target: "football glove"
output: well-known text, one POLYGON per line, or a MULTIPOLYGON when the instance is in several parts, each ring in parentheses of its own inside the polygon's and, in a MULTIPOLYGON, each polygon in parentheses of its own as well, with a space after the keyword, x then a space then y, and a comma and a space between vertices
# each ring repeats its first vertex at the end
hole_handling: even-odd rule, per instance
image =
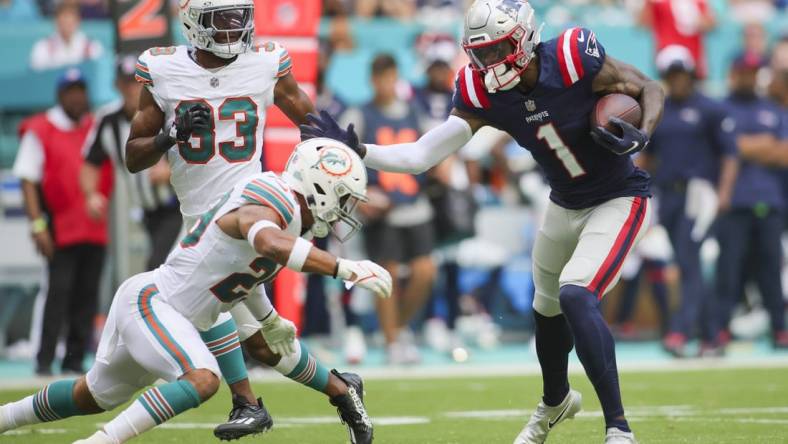
POLYGON ((392 288, 392 279, 388 271, 374 262, 368 260, 360 261, 353 261, 345 259, 338 259, 337 276, 345 281, 345 285, 348 290, 355 285, 369 290, 383 298, 387 298, 391 296, 392 288))
POLYGON ((261 321, 261 332, 267 344, 271 351, 281 356, 286 356, 295 352, 295 341, 297 329, 294 323, 282 317, 274 310, 265 320, 261 321))
POLYGON ((211 111, 204 103, 196 103, 183 111, 176 117, 171 134, 179 142, 187 142, 193 134, 210 129, 211 111))
POLYGON ((617 117, 611 117, 610 122, 621 129, 622 133, 621 138, 615 135, 603 127, 599 126, 591 129, 591 136, 596 143, 604 147, 617 155, 630 155, 638 152, 644 149, 647 145, 649 141, 649 137, 647 133, 639 129, 627 122, 617 117))
POLYGON ((341 129, 335 119, 327 111, 321 111, 319 116, 311 113, 306 116, 311 125, 303 124, 299 126, 301 133, 301 140, 304 141, 314 138, 324 137, 336 140, 342 142, 352 149, 363 158, 366 152, 362 144, 360 143, 359 138, 354 129, 354 124, 349 124, 346 130, 341 129))

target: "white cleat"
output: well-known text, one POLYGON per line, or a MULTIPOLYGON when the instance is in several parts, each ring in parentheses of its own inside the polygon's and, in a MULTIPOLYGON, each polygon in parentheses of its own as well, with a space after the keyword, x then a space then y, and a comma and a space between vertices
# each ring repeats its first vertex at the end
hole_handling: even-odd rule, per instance
POLYGON ((107 435, 103 430, 99 430, 91 436, 85 439, 75 441, 73 444, 120 444, 114 440, 107 435))
POLYGON ((552 428, 567 419, 572 419, 581 409, 582 396, 579 392, 570 389, 569 393, 559 405, 552 407, 545 405, 543 401, 540 401, 527 424, 515 439, 513 444, 543 444, 552 428))
POLYGON ((617 428, 608 428, 606 433, 605 444, 638 444, 632 432, 625 432, 617 428))

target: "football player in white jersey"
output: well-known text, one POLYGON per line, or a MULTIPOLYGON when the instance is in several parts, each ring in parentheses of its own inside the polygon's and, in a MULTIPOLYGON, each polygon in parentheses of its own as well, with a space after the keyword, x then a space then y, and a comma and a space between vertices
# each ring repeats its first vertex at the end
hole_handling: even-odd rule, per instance
MULTIPOLYGON (((254 47, 254 0, 180 0, 180 17, 184 33, 192 46, 153 48, 140 55, 135 76, 145 87, 141 93, 139 109, 133 120, 126 152, 127 168, 133 173, 155 165, 162 156, 166 156, 172 168, 171 181, 181 204, 185 227, 192 228, 198 216, 207 210, 209 204, 234 184, 237 179, 262 171, 263 134, 267 108, 274 103, 295 123, 305 123, 307 114, 315 109, 291 74, 292 64, 288 51, 274 42, 254 47)), ((239 340, 252 358, 275 368, 282 355, 304 347, 295 339, 296 329, 291 322, 279 316, 268 302, 269 314, 261 324, 241 305, 220 317, 213 329, 203 332, 203 339, 215 353, 224 377, 233 392, 233 408, 228 422, 217 427, 214 434, 221 439, 232 439, 270 429, 272 420, 259 399, 255 399, 248 380, 239 340)), ((297 381, 322 392, 323 386, 297 381)), ((265 293, 261 285, 257 291, 265 293)))
MULTIPOLYGON (((348 286, 357 285, 384 297, 391 297, 391 277, 383 268, 369 261, 354 261, 338 258, 313 246, 305 237, 324 237, 343 224, 348 226, 346 239, 360 229, 361 223, 351 215, 356 204, 366 200, 366 170, 360 158, 348 147, 331 139, 313 139, 296 147, 284 174, 257 173, 240 181, 201 216, 161 267, 125 280, 115 295, 92 369, 80 378, 53 382, 32 396, 0 407, 0 433, 26 425, 109 411, 128 401, 139 390, 152 385, 159 378, 167 382, 147 389, 127 408, 90 437, 74 444, 116 444, 125 442, 209 399, 218 390, 221 373, 216 359, 199 332, 210 328, 220 313, 243 304, 259 319, 269 314, 264 294, 253 291, 257 286, 272 279, 283 268, 341 278, 348 286)), ((334 371, 330 374, 341 383, 326 390, 348 428, 352 443, 372 443, 372 425, 363 404, 363 382, 358 375, 334 371)), ((311 356, 297 352, 283 356, 276 366, 296 379, 328 378, 328 373, 311 356)))

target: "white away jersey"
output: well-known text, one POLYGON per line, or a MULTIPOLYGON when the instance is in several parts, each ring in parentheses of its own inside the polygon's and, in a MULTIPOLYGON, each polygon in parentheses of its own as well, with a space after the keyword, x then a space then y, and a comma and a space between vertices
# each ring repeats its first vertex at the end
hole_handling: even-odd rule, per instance
POLYGON ((282 267, 271 260, 259 256, 247 241, 231 238, 214 222, 227 213, 244 205, 261 205, 269 207, 275 211, 286 225, 284 230, 294 236, 300 236, 302 224, 298 201, 294 193, 282 179, 272 172, 255 174, 237 183, 235 187, 215 202, 211 209, 203 214, 171 253, 164 264, 154 271, 154 281, 164 299, 202 331, 209 329, 216 320, 220 312, 226 311, 249 295, 259 285, 272 279, 282 267))
POLYGON ((269 42, 238 56, 236 60, 223 68, 208 70, 197 64, 190 54, 191 48, 184 46, 147 49, 140 57, 136 67, 136 79, 146 86, 165 115, 165 128, 169 128, 176 115, 195 103, 204 103, 212 110, 211 130, 193 136, 188 143, 180 143, 168 151, 168 159, 172 169, 171 181, 181 204, 181 211, 187 218, 199 215, 208 210, 207 205, 236 183, 238 179, 260 172, 266 109, 273 103, 276 81, 290 72, 292 65, 288 52, 280 45, 269 42))

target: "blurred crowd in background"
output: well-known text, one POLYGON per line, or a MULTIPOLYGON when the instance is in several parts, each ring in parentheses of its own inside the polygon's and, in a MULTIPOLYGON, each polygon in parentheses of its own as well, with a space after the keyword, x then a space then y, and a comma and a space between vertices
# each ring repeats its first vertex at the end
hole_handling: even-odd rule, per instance
MULTIPOLYGON (((591 21, 627 33, 648 32, 653 47, 629 48, 643 58, 635 61, 610 49, 627 43, 599 40, 613 57, 622 58, 663 79, 668 95, 663 126, 637 163, 652 173, 659 218, 624 267, 622 283, 602 302, 620 340, 659 340, 672 356, 721 356, 731 339, 767 337, 775 348, 788 348, 782 245, 788 206, 788 32, 784 1, 740 0, 708 4, 705 0, 545 1, 532 2, 548 26, 544 41, 566 27, 591 21), (720 36, 736 44, 725 46, 725 61, 711 60, 705 45, 720 36), (687 347, 696 338, 701 347, 687 347)), ((418 364, 424 345, 461 362, 476 350, 527 340, 532 329, 531 247, 549 192, 531 156, 502 133, 485 128, 460 152, 421 176, 370 171, 369 202, 359 210, 366 222, 363 234, 342 245, 329 239, 327 248, 350 258, 367 257, 385 266, 396 280, 395 297, 383 301, 317 276, 308 278, 304 292, 301 334, 341 350, 348 363, 364 363, 369 346, 384 346, 386 363, 418 364)), ((83 353, 91 348, 92 320, 124 277, 112 272, 128 253, 147 256, 143 269, 160 265, 179 232, 180 218, 168 181, 167 163, 132 178, 122 165, 122 149, 140 86, 133 81, 134 59, 119 59, 114 65, 119 101, 101 108, 88 102, 89 81, 77 70, 67 70, 57 78, 57 105, 22 121, 8 168, 21 183, 20 192, 37 250, 50 261, 46 298, 30 335, 10 334, 0 342, 20 341, 7 349, 8 356, 36 356, 39 373, 50 371, 61 330, 68 326, 63 370, 79 372, 83 353), (127 236, 136 229, 148 237, 131 237, 132 251, 105 253, 105 243, 113 244, 112 232, 127 236), (122 184, 126 218, 107 219, 122 184), (46 156, 59 156, 60 168, 47 168, 46 156), (46 214, 74 214, 66 225, 46 214)), ((467 0, 326 0, 321 28, 316 105, 346 124, 353 123, 362 141, 384 144, 410 142, 447 117, 452 107, 455 74, 467 61, 456 40, 467 0), (389 41, 374 43, 367 36, 389 41)), ((104 0, 0 0, 0 23, 48 17, 56 23, 52 35, 33 44, 28 64, 32 70, 56 69, 103 57, 108 49, 82 32, 80 19, 106 19, 110 10, 104 0)), ((9 306, 0 319, 0 331, 13 324, 9 306)), ((1 202, 7 218, 20 216, 7 201, 1 202)))

